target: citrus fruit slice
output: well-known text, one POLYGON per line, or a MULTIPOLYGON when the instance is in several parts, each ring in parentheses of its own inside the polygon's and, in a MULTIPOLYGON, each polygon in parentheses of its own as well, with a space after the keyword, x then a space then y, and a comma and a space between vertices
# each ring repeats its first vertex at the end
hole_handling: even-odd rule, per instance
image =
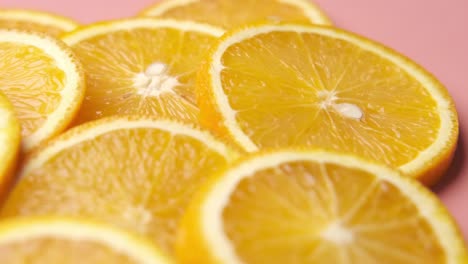
POLYGON ((20 128, 19 123, 15 115, 13 107, 3 94, 0 92, 0 166, 0 201, 3 201, 4 195, 11 182, 11 177, 16 164, 16 162, 20 144, 20 128))
POLYGON ((199 110, 196 105, 194 86, 196 72, 203 57, 211 44, 223 31, 215 27, 189 22, 170 20, 157 20, 149 18, 115 21, 87 26, 71 33, 63 38, 73 49, 85 66, 87 81, 87 91, 83 105, 76 121, 77 124, 107 116, 119 114, 124 115, 132 114, 161 115, 185 121, 197 122, 199 110))
POLYGON ((70 50, 64 43, 47 36, 10 30, 0 30, 0 73, 0 91, 4 93, 14 106, 22 127, 23 145, 25 150, 28 151, 42 142, 64 130, 72 120, 80 105, 84 94, 84 79, 82 67, 70 50))
POLYGON ((68 18, 46 12, 29 10, 15 9, 0 9, 0 28, 15 29, 31 31, 44 33, 56 37, 66 32, 71 31, 78 27, 78 23, 68 18))
POLYGON ((234 1, 230 0, 167 0, 160 1, 144 10, 140 15, 145 16, 165 18, 184 19, 206 23, 228 29, 251 23, 264 21, 275 22, 283 21, 298 22, 328 25, 332 22, 319 7, 308 0, 238 0, 234 1))
POLYGON ((81 216, 103 221, 146 235, 167 251, 171 252, 178 221, 193 193, 201 182, 212 173, 226 166, 236 155, 233 151, 207 133, 176 122, 139 117, 111 117, 79 126, 66 132, 33 153, 26 161, 25 166, 20 174, 20 179, 7 200, 1 214, 3 217, 33 215, 46 215, 81 216))
POLYGON ((319 26, 286 25, 253 26, 226 34, 212 50, 207 63, 202 67, 198 87, 200 102, 200 122, 214 131, 229 138, 248 151, 274 147, 303 146, 318 147, 339 152, 351 153, 399 168, 411 177, 417 178, 428 184, 434 183, 443 173, 451 162, 458 135, 457 115, 453 102, 445 88, 430 74, 410 60, 379 44, 339 29, 319 26))
POLYGON ((104 263, 127 264, 160 264, 173 263, 168 258, 158 251, 150 241, 145 239, 99 223, 91 222, 87 220, 56 217, 32 217, 28 218, 7 220, 0 223, 0 263, 17 264, 27 263, 34 264, 64 263, 73 264, 83 263, 92 264, 104 263))
POLYGON ((217 177, 203 185, 183 217, 180 234, 177 241, 177 255, 182 263, 329 263, 341 264, 368 263, 419 263, 444 264, 467 263, 468 255, 459 230, 439 200, 429 191, 416 181, 401 176, 395 171, 355 157, 319 150, 278 150, 270 153, 255 154, 228 168, 217 177))

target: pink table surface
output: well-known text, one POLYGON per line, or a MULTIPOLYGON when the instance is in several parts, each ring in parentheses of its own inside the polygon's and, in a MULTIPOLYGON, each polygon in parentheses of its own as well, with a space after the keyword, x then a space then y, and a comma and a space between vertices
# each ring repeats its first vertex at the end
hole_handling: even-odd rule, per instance
MULTIPOLYGON (((468 238, 468 165, 465 152, 468 147, 468 93, 462 91, 468 88, 468 14, 468 0, 394 0, 390 1, 376 0, 315 0, 319 5, 327 12, 338 26, 366 36, 379 41, 397 50, 410 57, 425 67, 439 78, 446 86, 455 99, 460 118, 461 128, 460 142, 455 161, 445 181, 435 189, 454 216, 463 230, 466 240, 468 238)), ((0 7, 31 8, 59 13, 85 23, 134 15, 142 8, 156 1, 154 0, 1 0, 0 7)))

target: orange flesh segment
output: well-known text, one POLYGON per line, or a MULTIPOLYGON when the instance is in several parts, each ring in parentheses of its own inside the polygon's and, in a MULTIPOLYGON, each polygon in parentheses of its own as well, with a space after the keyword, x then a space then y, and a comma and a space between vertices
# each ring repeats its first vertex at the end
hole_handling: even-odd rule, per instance
POLYGON ((420 83, 395 65, 374 54, 348 42, 308 33, 271 32, 231 45, 222 57, 223 68, 221 75, 224 92, 229 99, 230 106, 236 113, 236 119, 241 129, 260 148, 292 146, 314 146, 336 151, 355 154, 395 166, 401 166, 412 160, 422 151, 432 144, 437 136, 440 122, 436 103, 420 83), (358 107, 362 117, 356 118, 344 115, 329 103, 342 106, 351 105, 358 107))
POLYGON ((2 217, 22 215, 41 215, 80 216, 102 221, 146 235, 164 249, 171 252, 178 221, 191 197, 199 185, 212 173, 226 166, 229 158, 208 147, 200 141, 182 134, 172 134, 167 131, 155 129, 135 128, 114 131, 97 137, 90 141, 84 141, 62 151, 28 174, 23 176, 12 192, 2 211, 2 217))
POLYGON ((113 32, 88 39, 73 45, 73 49, 85 66, 88 87, 85 99, 77 120, 77 124, 107 116, 118 114, 141 114, 171 117, 186 121, 197 122, 199 111, 195 100, 194 89, 196 72, 199 64, 206 51, 215 37, 205 34, 168 28, 158 28, 152 29, 139 28, 128 31, 121 31, 113 32), (159 63, 167 68, 162 76, 170 84, 176 85, 170 90, 154 88, 143 89, 135 87, 135 81, 138 75, 144 73, 152 63, 159 63))
POLYGON ((55 65, 55 60, 36 47, 16 43, 0 42, 0 70, 2 73, 0 76, 0 89, 11 101, 21 122, 23 136, 30 135, 43 125, 48 115, 54 111, 60 103, 61 97, 60 93, 64 86, 65 80, 65 73, 55 65))
POLYGON ((228 238, 232 243, 238 256, 247 263, 328 263, 381 263, 385 264, 398 263, 445 263, 446 257, 433 230, 408 197, 390 183, 361 170, 349 168, 328 163, 304 162, 285 163, 273 169, 263 169, 244 179, 238 184, 223 212, 224 229, 228 238))
POLYGON ((61 263, 76 264, 86 263, 93 264, 104 263, 127 264, 137 264, 138 262, 133 260, 127 256, 116 251, 100 243, 88 241, 46 238, 39 238, 35 239, 28 239, 27 243, 23 242, 9 243, 4 245, 0 245, 0 263, 19 264, 27 263, 36 264, 57 264, 61 263))
MULTIPOLYGON (((188 4, 184 4, 168 10, 155 16, 162 18, 186 19, 218 26, 225 28, 231 28, 250 23, 267 21, 272 22, 287 21, 291 22, 310 23, 311 19, 305 15, 305 13, 300 7, 280 2, 282 1, 262 0, 239 0, 235 1, 229 0, 199 0, 188 4)), ((151 10, 148 10, 146 15, 151 15, 151 10)))

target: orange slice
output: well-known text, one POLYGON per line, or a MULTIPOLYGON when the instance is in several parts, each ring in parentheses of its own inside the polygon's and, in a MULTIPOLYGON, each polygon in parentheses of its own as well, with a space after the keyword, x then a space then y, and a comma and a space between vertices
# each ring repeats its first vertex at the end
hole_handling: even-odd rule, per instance
POLYGON ((380 263, 384 264, 407 263, 455 264, 468 263, 468 254, 460 233, 453 220, 436 196, 415 181, 401 176, 395 171, 355 157, 318 150, 279 150, 271 153, 255 154, 221 172, 218 177, 203 186, 184 216, 178 241, 177 254, 181 263, 328 263, 341 264, 380 263))
POLYGON ((77 124, 103 117, 119 114, 140 114, 164 116, 197 123, 199 109, 196 105, 194 88, 195 84, 195 76, 202 58, 214 40, 224 32, 220 29, 207 25, 181 21, 147 19, 142 19, 115 21, 92 25, 82 28, 64 37, 65 42, 70 45, 83 63, 85 67, 87 79, 87 90, 85 99, 77 120, 77 124))
POLYGON ((145 16, 165 18, 186 19, 206 23, 228 29, 255 22, 266 21, 274 22, 283 21, 291 21, 326 25, 330 25, 331 21, 319 7, 308 0, 238 0, 234 1, 230 0, 162 0, 144 10, 140 15, 145 16))
POLYGON ((236 155, 233 151, 207 133, 201 131, 190 126, 171 121, 139 117, 114 117, 87 123, 66 132, 32 154, 27 160, 21 173, 19 182, 14 188, 1 213, 3 217, 34 215, 54 215, 86 217, 106 222, 147 236, 168 252, 172 252, 172 246, 178 221, 186 205, 198 186, 211 174, 226 166, 236 155))
POLYGON ((11 181, 11 177, 16 164, 17 157, 20 144, 20 125, 15 115, 13 107, 3 94, 0 92, 0 165, 0 199, 1 201, 11 181))
POLYGON ((66 32, 71 31, 78 27, 78 23, 68 18, 45 12, 29 10, 15 9, 0 9, 0 28, 17 29, 44 33, 56 37, 66 32))
POLYGON ((50 37, 43 35, 6 30, 0 30, 0 73, 0 91, 4 93, 15 107, 16 113, 21 123, 24 149, 28 151, 42 142, 64 130, 72 120, 80 105, 84 94, 84 79, 82 67, 76 59, 69 48, 63 43, 50 37))
POLYGON ((456 144, 458 133, 457 114, 452 100, 447 91, 433 76, 410 60, 381 45, 340 29, 326 27, 285 24, 252 26, 226 34, 211 51, 208 61, 201 70, 198 89, 199 93, 202 123, 216 132, 229 138, 248 151, 274 147, 303 146, 318 147, 339 152, 350 153, 399 168, 409 176, 430 184, 436 182, 450 164, 456 144))
POLYGON ((62 263, 73 264, 83 263, 92 264, 104 263, 127 264, 168 264, 173 262, 155 248, 150 241, 145 239, 102 224, 79 219, 48 217, 31 218, 7 220, 0 223, 0 263, 17 264, 27 263, 38 264, 62 263))

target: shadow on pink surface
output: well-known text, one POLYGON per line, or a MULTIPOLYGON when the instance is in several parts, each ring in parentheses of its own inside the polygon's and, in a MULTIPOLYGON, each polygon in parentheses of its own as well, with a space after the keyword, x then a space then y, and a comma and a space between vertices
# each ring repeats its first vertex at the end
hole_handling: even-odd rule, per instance
POLYGON ((466 157, 465 140, 462 132, 460 130, 460 136, 458 140, 457 148, 454 156, 453 161, 446 173, 438 184, 437 184, 432 188, 435 193, 441 193, 445 190, 451 185, 455 183, 459 177, 462 177, 461 171, 463 167, 466 157))

